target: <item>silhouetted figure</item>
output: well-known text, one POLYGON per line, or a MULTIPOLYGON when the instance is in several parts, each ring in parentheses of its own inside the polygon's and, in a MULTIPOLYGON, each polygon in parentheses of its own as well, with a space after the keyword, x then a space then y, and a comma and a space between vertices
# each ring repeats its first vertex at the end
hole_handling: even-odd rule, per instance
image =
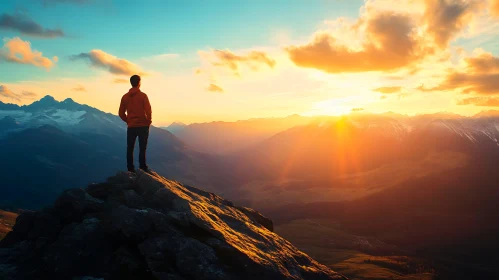
POLYGON ((135 172, 133 154, 137 136, 139 140, 139 159, 140 169, 149 172, 146 162, 146 151, 150 125, 152 121, 152 111, 150 103, 146 94, 140 91, 141 79, 139 75, 133 75, 130 80, 132 87, 122 98, 119 110, 119 115, 122 120, 126 122, 128 127, 127 132, 127 167, 129 172, 135 172))

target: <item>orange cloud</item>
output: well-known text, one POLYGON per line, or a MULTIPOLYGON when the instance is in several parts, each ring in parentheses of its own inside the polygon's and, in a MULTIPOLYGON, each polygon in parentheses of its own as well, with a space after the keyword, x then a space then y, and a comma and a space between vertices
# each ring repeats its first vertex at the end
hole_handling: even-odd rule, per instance
POLYGON ((266 65, 270 68, 273 69, 276 63, 274 59, 270 58, 266 53, 258 51, 252 51, 246 55, 237 55, 233 53, 229 50, 213 50, 213 53, 217 61, 210 63, 215 66, 226 67, 232 70, 234 74, 239 75, 239 71, 240 65, 244 65, 248 66, 251 70, 255 71, 259 70, 260 65, 266 65))
POLYGON ((33 65, 37 67, 42 67, 50 70, 58 60, 57 56, 55 56, 51 59, 43 56, 42 52, 37 51, 31 49, 31 43, 28 41, 24 41, 18 37, 10 39, 4 39, 5 43, 2 49, 0 49, 0 60, 2 60, 13 63, 33 65))
POLYGON ((101 50, 96 49, 86 53, 82 53, 69 57, 73 60, 83 59, 84 60, 88 60, 92 66, 106 70, 113 74, 118 75, 126 75, 130 76, 136 74, 142 75, 146 75, 141 68, 137 65, 127 60, 119 58, 101 50))
POLYGON ((385 94, 388 94, 397 93, 401 91, 402 87, 398 86, 394 86, 390 87, 380 87, 372 90, 374 91, 385 94))
POLYGON ((76 87, 72 89, 73 91, 80 92, 86 92, 87 90, 84 86, 80 85, 77 85, 76 87))
POLYGON ((379 71, 389 71, 408 66, 433 52, 423 44, 423 39, 416 34, 416 27, 410 15, 397 14, 393 12, 379 12, 361 18, 352 25, 351 31, 356 32, 360 30, 365 30, 365 39, 360 49, 353 49, 344 44, 339 43, 336 38, 325 32, 318 33, 311 43, 300 46, 291 46, 286 49, 290 58, 297 66, 318 69, 328 73, 337 73, 379 71))
POLYGON ((499 58, 495 57, 490 53, 482 53, 475 57, 471 57, 465 58, 465 61, 468 66, 470 72, 483 73, 499 72, 499 58))
POLYGON ((426 85, 422 84, 416 88, 414 89, 424 92, 431 92, 435 90, 434 88, 425 87, 425 86, 426 85))
POLYGON ((490 94, 495 94, 499 93, 499 73, 483 73, 478 74, 468 73, 459 73, 455 72, 448 75, 444 82, 439 86, 432 90, 446 90, 461 89, 462 93, 490 94))
POLYGON ((450 71, 444 81, 437 87, 426 89, 426 91, 445 90, 450 90, 459 89, 463 93, 488 94, 499 94, 499 58, 496 57, 489 53, 483 53, 473 57, 469 57, 464 59, 467 65, 464 71, 450 71))
POLYGON ((212 83, 213 84, 210 84, 208 88, 205 90, 212 92, 217 92, 222 93, 225 91, 222 88, 212 83))
POLYGON ((29 99, 33 99, 37 97, 38 95, 36 93, 28 91, 22 91, 21 95, 25 98, 29 99))
POLYGON ((457 105, 473 105, 478 106, 495 107, 499 107, 499 98, 495 97, 471 97, 473 98, 468 98, 458 101, 457 105))
POLYGON ((2 97, 13 100, 20 102, 21 100, 20 96, 17 94, 13 92, 5 86, 4 85, 0 85, 0 97, 2 97))
POLYGON ((14 100, 20 102, 23 100, 21 99, 32 99, 36 97, 38 95, 37 94, 32 92, 26 91, 22 91, 22 93, 20 94, 15 93, 8 88, 4 85, 0 85, 0 97, 7 99, 14 100))
POLYGON ((129 80, 125 79, 118 78, 114 79, 113 83, 129 83, 129 80))
POLYGON ((491 3, 491 5, 490 10, 493 15, 499 17, 499 0, 492 0, 491 3))
POLYGON ((426 7, 423 19, 426 25, 426 32, 433 37, 435 44, 441 48, 445 48, 452 39, 469 24, 473 17, 475 12, 481 7, 482 0, 425 0, 426 7))

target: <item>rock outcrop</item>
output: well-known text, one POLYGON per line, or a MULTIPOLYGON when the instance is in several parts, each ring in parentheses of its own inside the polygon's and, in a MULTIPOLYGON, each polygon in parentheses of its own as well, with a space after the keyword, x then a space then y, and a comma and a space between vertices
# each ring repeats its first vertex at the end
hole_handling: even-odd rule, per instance
POLYGON ((68 189, 60 196, 52 207, 36 212, 27 212, 19 216, 13 230, 0 243, 0 279, 201 279, 312 279, 346 279, 300 251, 287 241, 273 232, 272 221, 252 209, 240 207, 214 194, 168 180, 154 173, 150 174, 139 171, 136 175, 122 172, 102 183, 89 185, 86 189, 68 189))

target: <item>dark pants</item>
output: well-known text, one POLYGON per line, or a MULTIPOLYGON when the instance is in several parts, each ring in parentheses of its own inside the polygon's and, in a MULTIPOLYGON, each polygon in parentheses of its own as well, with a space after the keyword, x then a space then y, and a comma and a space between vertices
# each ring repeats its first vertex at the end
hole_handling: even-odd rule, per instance
POLYGON ((146 160, 146 151, 149 133, 149 126, 145 126, 143 127, 129 127, 127 131, 127 166, 129 170, 134 168, 134 148, 137 136, 139 140, 139 160, 140 168, 147 169, 146 160))

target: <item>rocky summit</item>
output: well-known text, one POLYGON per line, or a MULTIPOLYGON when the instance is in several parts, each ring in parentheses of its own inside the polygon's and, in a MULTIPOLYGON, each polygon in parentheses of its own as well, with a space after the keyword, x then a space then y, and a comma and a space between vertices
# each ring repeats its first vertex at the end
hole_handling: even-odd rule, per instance
POLYGON ((85 189, 70 189, 61 194, 53 206, 37 212, 25 212, 19 216, 13 230, 0 243, 0 279, 201 279, 311 279, 346 279, 311 258, 274 232, 272 221, 252 209, 237 206, 215 194, 168 180, 154 173, 150 174, 139 171, 135 174, 121 172, 102 183, 92 184, 85 189))

